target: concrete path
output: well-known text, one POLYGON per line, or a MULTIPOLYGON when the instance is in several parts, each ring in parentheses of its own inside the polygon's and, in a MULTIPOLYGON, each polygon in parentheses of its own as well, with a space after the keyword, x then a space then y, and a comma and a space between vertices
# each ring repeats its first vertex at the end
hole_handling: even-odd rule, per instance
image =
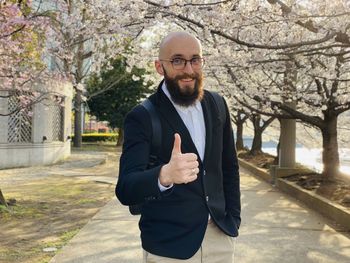
MULTIPOLYGON (((350 235, 333 226, 324 218, 312 211, 304 207, 295 200, 281 193, 266 183, 250 175, 245 170, 241 170, 242 210, 242 224, 239 237, 236 244, 236 263, 350 263, 350 235)), ((138 217, 129 215, 127 207, 121 206, 119 202, 114 199, 101 209, 83 229, 49 262, 52 263, 142 263, 142 253, 140 246, 138 224, 138 217)))
POLYGON ((22 184, 29 181, 34 180, 44 179, 53 175, 59 175, 80 177, 97 176, 95 175, 104 176, 110 176, 111 171, 104 166, 112 164, 106 164, 107 160, 113 156, 118 154, 112 153, 92 151, 74 151, 68 159, 52 165, 42 166, 37 166, 18 168, 5 169, 1 170, 0 185, 7 185, 22 184), (103 168, 103 172, 99 171, 103 168))

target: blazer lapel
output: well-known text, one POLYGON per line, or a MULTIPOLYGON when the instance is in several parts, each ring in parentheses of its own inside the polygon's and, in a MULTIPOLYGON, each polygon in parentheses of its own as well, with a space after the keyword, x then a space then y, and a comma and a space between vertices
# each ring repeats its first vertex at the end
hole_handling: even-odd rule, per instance
POLYGON ((212 138, 213 134, 212 129, 214 128, 213 121, 213 116, 214 118, 212 111, 210 110, 210 106, 208 100, 208 95, 206 90, 203 98, 201 102, 204 117, 206 132, 205 145, 205 149, 203 163, 205 163, 205 161, 207 158, 209 153, 212 146, 212 138))

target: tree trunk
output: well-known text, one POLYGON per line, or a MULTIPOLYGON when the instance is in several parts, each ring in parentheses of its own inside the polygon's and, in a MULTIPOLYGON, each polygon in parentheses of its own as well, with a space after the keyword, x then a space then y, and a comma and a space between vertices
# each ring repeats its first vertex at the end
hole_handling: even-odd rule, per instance
POLYGON ((237 151, 243 150, 244 149, 243 136, 243 122, 237 122, 236 125, 237 129, 236 140, 236 147, 237 151))
POLYGON ((279 142, 280 143, 279 148, 279 166, 282 167, 286 167, 291 168, 295 167, 295 161, 296 135, 296 120, 294 119, 281 119, 280 122, 281 125, 279 142))
MULTIPOLYGON (((74 147, 79 147, 79 149, 82 145, 82 113, 81 115, 83 99, 82 101, 82 99, 83 91, 79 88, 77 88, 80 83, 81 86, 84 76, 84 53, 85 51, 84 42, 85 44, 83 35, 78 36, 79 44, 77 48, 76 65, 75 77, 76 79, 76 85, 77 85, 75 89, 76 90, 75 101, 75 118, 74 143, 74 147)), ((83 13, 82 22, 86 21, 85 20, 85 10, 83 10, 83 13)))
POLYGON ((116 146, 122 146, 124 141, 124 132, 123 128, 118 128, 118 138, 116 146))
POLYGON ((262 152, 262 131, 259 129, 254 129, 254 136, 252 146, 249 153, 252 155, 254 155, 258 154, 262 152))
MULTIPOLYGON (((282 167, 294 168, 296 156, 295 152, 296 144, 296 119, 280 119, 280 124, 279 153, 279 166, 282 167)), ((284 84, 283 89, 286 94, 292 93, 296 92, 297 75, 297 70, 293 60, 285 62, 286 69, 285 70, 283 80, 284 84)), ((283 103, 290 108, 296 109, 297 102, 293 100, 288 102, 284 97, 283 103)))
POLYGON ((323 147, 322 158, 324 167, 323 168, 323 175, 328 177, 333 177, 339 173, 339 165, 340 165, 338 148, 337 135, 337 122, 338 116, 330 114, 325 114, 325 124, 322 130, 323 147))
MULTIPOLYGON (((278 141, 276 148, 276 154, 277 152, 275 159, 274 158, 274 163, 275 165, 279 165, 280 157, 280 148, 281 144, 280 146, 281 142, 281 133, 280 133, 278 141)), ((278 119, 280 124, 280 128, 281 126, 281 119, 278 119)))
POLYGON ((3 206, 7 207, 7 203, 6 200, 3 195, 1 189, 0 190, 0 205, 5 205, 3 206))
POLYGON ((75 103, 74 125, 74 147, 79 147, 79 149, 82 145, 82 117, 81 113, 82 101, 81 95, 82 97, 82 91, 80 90, 76 90, 75 100, 74 105, 75 103))
POLYGON ((255 115, 257 116, 252 117, 252 120, 254 128, 254 136, 251 148, 249 154, 254 155, 255 155, 262 152, 262 135, 263 129, 264 128, 260 127, 261 118, 259 115, 255 115))

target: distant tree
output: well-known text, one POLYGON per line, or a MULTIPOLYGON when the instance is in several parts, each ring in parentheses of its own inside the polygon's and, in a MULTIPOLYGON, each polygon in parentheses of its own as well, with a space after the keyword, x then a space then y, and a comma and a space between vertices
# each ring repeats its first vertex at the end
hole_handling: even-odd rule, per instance
POLYGON ((152 83, 145 81, 143 77, 147 72, 143 69, 139 69, 134 66, 131 70, 127 70, 126 60, 122 56, 112 61, 111 64, 112 69, 108 69, 104 68, 99 75, 95 74, 87 80, 87 89, 88 93, 87 100, 91 114, 96 116, 99 121, 109 121, 111 128, 118 128, 119 134, 117 145, 121 145, 123 138, 123 122, 126 115, 133 107, 139 103, 141 99, 151 92, 151 87, 152 83))
POLYGON ((271 123, 275 118, 273 117, 266 118, 266 116, 264 120, 260 114, 252 113, 251 114, 249 118, 253 125, 254 129, 254 136, 252 144, 250 151, 250 155, 254 155, 258 154, 262 152, 262 135, 264 131, 271 123))
MULTIPOLYGON (((238 110, 231 110, 233 122, 234 122, 237 128, 236 135, 236 149, 237 151, 244 150, 245 146, 244 147, 243 136, 243 124, 249 119, 249 115, 243 110, 242 109, 238 109, 238 110)), ((231 109, 233 108, 234 109, 235 107, 236 106, 231 106, 231 109)))

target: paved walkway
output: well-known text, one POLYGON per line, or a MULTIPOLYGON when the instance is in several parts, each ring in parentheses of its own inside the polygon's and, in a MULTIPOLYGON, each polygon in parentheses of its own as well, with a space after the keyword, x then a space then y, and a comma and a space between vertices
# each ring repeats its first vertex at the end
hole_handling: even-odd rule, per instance
POLYGON ((116 167, 115 163, 106 162, 108 159, 120 154, 94 151, 73 151, 69 158, 61 162, 52 165, 44 166, 36 166, 20 168, 16 168, 0 170, 1 175, 0 178, 0 185, 18 184, 22 184, 31 180, 36 180, 45 179, 53 175, 58 175, 71 176, 85 179, 94 176, 109 177, 113 176, 113 184, 116 181, 115 176, 116 172, 111 175, 111 166, 113 165, 115 171, 116 167), (95 169, 89 169, 93 167, 95 169))
MULTIPOLYGON (((295 200, 281 193, 266 183, 250 175, 242 169, 241 183, 242 197, 242 224, 239 237, 236 244, 236 263, 243 263, 337 263, 350 263, 350 234, 331 226, 327 220, 314 212, 302 206, 295 200)), ((142 263, 142 253, 140 248, 139 233, 137 222, 139 217, 129 215, 127 207, 123 207, 117 200, 113 199, 95 215, 89 223, 49 262, 52 263, 142 263)))

